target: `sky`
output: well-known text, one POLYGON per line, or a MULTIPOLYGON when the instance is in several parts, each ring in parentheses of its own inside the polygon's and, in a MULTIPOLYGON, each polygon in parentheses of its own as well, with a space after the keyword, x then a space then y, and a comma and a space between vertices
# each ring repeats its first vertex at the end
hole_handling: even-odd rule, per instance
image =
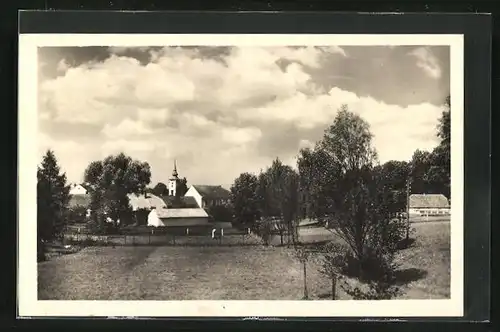
POLYGON ((47 149, 53 149, 69 182, 82 182, 85 169, 90 162, 121 152, 150 164, 152 173, 151 185, 169 180, 176 159, 179 175, 187 178, 189 184, 207 184, 229 186, 242 171, 255 173, 267 167, 277 157, 293 167, 300 148, 313 146, 332 123, 340 106, 345 104, 369 123, 380 162, 391 160, 409 160, 416 149, 430 150, 437 145, 436 129, 450 85, 449 46, 350 46, 284 47, 43 47, 38 50, 38 150, 40 161, 47 149))

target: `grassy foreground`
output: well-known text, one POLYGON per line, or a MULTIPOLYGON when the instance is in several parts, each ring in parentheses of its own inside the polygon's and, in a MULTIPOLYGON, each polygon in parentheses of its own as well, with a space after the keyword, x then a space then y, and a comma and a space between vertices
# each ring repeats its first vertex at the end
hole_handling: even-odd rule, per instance
MULTIPOLYGON (((302 267, 294 256, 293 250, 285 247, 268 247, 258 246, 236 247, 163 247, 142 246, 138 247, 88 247, 76 253, 62 256, 38 264, 38 299, 43 300, 297 300, 303 297, 303 280, 302 267)), ((398 258, 402 264, 401 279, 404 291, 403 298, 419 299, 448 298, 450 293, 450 224, 446 222, 415 223, 415 242, 412 247, 401 251, 398 258)), ((311 299, 329 299, 330 282, 319 273, 315 259, 308 262, 307 281, 311 299)), ((338 289, 340 299, 349 299, 347 295, 338 289)), ((321 238, 327 237, 318 231, 316 235, 321 238)))

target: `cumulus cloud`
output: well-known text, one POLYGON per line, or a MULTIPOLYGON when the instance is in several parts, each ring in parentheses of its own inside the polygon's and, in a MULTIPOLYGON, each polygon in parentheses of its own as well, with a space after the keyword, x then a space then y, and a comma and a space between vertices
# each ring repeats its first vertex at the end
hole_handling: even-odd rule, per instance
POLYGON ((409 55, 415 57, 417 60, 417 66, 419 67, 429 76, 436 79, 440 78, 442 73, 441 67, 438 60, 434 55, 431 50, 427 47, 419 47, 410 52, 409 55))
MULTIPOLYGON (((79 181, 87 164, 92 160, 122 151, 136 158, 147 161, 152 165, 153 182, 166 181, 171 172, 172 159, 177 159, 181 176, 186 176, 191 184, 230 184, 238 174, 245 171, 254 172, 266 167, 276 156, 294 167, 299 148, 311 147, 334 118, 342 104, 346 104, 370 123, 381 161, 392 159, 409 159, 415 149, 431 149, 435 144, 435 126, 442 110, 437 106, 427 103, 405 106, 391 105, 372 97, 334 87, 321 86, 313 78, 314 70, 321 71, 324 62, 332 57, 349 58, 343 47, 318 47, 228 48, 211 52, 193 47, 150 48, 132 49, 149 55, 147 64, 130 56, 128 48, 112 48, 108 57, 99 62, 91 61, 67 68, 61 75, 43 80, 40 84, 40 105, 39 114, 43 114, 43 120, 52 124, 51 128, 84 125, 98 128, 96 137, 71 136, 54 138, 49 130, 44 132, 40 147, 53 147, 72 181, 79 181)), ((433 62, 415 50, 414 55, 422 62, 433 68, 433 62)))

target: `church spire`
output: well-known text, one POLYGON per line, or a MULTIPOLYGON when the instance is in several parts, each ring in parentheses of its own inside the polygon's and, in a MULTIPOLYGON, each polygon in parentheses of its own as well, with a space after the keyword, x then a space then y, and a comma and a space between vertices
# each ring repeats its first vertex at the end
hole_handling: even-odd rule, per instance
POLYGON ((176 164, 176 159, 174 159, 174 167, 173 171, 172 176, 176 178, 178 177, 178 174, 176 164))
POLYGON ((176 161, 174 158, 174 166, 172 174, 172 176, 169 180, 168 190, 169 192, 169 196, 176 196, 176 191, 179 179, 176 165, 176 161))

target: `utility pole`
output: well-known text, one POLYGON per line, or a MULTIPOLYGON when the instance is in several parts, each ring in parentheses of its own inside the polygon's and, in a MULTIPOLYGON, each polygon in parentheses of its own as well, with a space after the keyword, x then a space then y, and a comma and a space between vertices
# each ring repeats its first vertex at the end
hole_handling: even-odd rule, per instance
POLYGON ((409 215, 410 207, 410 179, 409 176, 406 185, 406 202, 407 200, 406 209, 407 224, 406 233, 406 241, 408 244, 409 239, 410 221, 410 213, 409 215))

